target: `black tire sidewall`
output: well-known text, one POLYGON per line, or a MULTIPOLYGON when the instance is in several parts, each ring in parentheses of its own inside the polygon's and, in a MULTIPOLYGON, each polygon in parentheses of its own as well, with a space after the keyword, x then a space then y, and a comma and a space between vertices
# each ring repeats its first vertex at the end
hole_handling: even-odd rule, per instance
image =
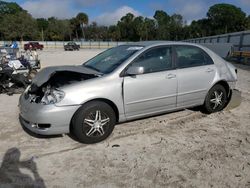
POLYGON ((78 110, 75 114, 72 121, 72 132, 78 141, 87 144, 91 144, 95 143, 100 142, 106 139, 112 132, 116 123, 116 120, 115 113, 111 106, 104 102, 98 101, 94 101, 87 103, 80 108, 78 110), (88 116, 89 113, 94 111, 99 110, 105 113, 110 119, 109 126, 107 130, 105 132, 103 136, 97 137, 90 137, 86 135, 83 131, 84 121, 85 117, 88 116))
POLYGON ((218 84, 218 85, 213 86, 209 91, 206 97, 204 105, 205 111, 205 112, 210 113, 218 112, 219 111, 223 110, 227 103, 228 97, 227 99, 227 94, 226 90, 223 86, 218 84), (222 101, 222 105, 218 108, 214 109, 211 108, 210 103, 211 97, 214 92, 215 91, 221 91, 223 92, 223 96, 224 96, 222 101))

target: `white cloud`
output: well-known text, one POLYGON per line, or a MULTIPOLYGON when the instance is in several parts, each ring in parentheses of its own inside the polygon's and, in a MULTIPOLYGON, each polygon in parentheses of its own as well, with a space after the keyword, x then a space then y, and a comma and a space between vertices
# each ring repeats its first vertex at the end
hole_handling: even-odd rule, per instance
POLYGON ((53 16, 59 18, 68 18, 74 16, 74 12, 72 8, 70 8, 70 5, 71 1, 67 0, 52 0, 54 1, 48 0, 27 0, 29 1, 25 1, 21 6, 30 13, 36 18, 44 17, 45 18, 51 17, 53 16))
POLYGON ((112 12, 106 12, 97 17, 96 17, 95 21, 100 25, 110 25, 115 24, 119 21, 121 17, 125 16, 127 13, 131 13, 135 15, 136 16, 141 15, 141 13, 132 8, 128 6, 123 6, 112 12))
POLYGON ((208 11, 208 7, 209 7, 207 3, 203 1, 199 0, 171 0, 170 3, 171 6, 174 7, 176 13, 181 14, 187 22, 188 24, 191 23, 192 20, 195 20, 200 19, 206 16, 206 12, 208 11))
POLYGON ((164 8, 166 8, 164 10, 168 9, 168 7, 172 7, 174 12, 182 15, 189 25, 193 20, 196 20, 204 18, 205 18, 208 11, 211 6, 218 3, 230 3, 238 7, 243 8, 241 9, 247 13, 248 13, 250 9, 250 0, 231 0, 231 2, 227 2, 224 0, 224 2, 220 0, 170 0, 165 4, 164 8))
MULTIPOLYGON (((110 1, 111 0, 104 0, 101 2, 96 0, 92 1, 88 0, 73 0, 75 1, 67 0, 29 0, 24 2, 21 6, 30 13, 33 17, 38 18, 42 17, 45 18, 53 17, 62 18, 70 18, 76 16, 77 12, 80 12, 79 8, 84 7, 94 6, 98 4, 110 1), (75 8, 75 7, 78 4, 78 9, 75 8)), ((91 20, 95 21, 100 25, 109 25, 116 24, 119 19, 123 16, 124 16, 128 13, 132 13, 136 16, 141 15, 140 12, 139 12, 132 8, 128 6, 122 6, 114 11, 106 12, 102 13, 94 19, 92 18, 91 20)))

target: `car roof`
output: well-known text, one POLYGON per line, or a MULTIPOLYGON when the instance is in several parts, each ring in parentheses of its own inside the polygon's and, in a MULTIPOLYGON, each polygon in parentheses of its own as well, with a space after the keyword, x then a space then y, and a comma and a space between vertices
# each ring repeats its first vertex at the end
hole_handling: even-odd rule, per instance
POLYGON ((153 46, 162 45, 166 44, 167 45, 188 45, 199 46, 201 46, 194 43, 181 42, 173 41, 162 41, 158 40, 160 41, 143 41, 130 43, 128 44, 134 45, 138 45, 146 47, 153 46))

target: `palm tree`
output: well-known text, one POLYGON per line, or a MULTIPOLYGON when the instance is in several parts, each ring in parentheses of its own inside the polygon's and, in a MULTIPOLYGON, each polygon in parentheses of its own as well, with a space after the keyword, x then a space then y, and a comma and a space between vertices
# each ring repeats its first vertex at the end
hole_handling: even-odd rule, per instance
POLYGON ((80 13, 76 16, 76 18, 77 20, 80 25, 82 31, 82 35, 84 36, 82 36, 85 40, 85 36, 83 27, 84 25, 88 25, 88 20, 89 22, 88 17, 88 15, 82 12, 80 13))

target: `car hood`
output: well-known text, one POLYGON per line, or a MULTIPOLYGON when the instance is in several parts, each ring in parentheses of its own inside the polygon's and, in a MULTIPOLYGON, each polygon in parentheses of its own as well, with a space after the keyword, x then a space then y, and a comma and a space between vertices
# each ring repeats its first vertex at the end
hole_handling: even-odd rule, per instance
POLYGON ((60 72, 73 72, 85 74, 94 75, 99 75, 100 73, 94 70, 88 68, 81 65, 77 65, 79 66, 57 66, 47 67, 43 69, 39 72, 37 74, 33 80, 32 83, 32 85, 36 85, 38 87, 42 86, 45 83, 49 81, 49 80, 55 73, 60 72))

